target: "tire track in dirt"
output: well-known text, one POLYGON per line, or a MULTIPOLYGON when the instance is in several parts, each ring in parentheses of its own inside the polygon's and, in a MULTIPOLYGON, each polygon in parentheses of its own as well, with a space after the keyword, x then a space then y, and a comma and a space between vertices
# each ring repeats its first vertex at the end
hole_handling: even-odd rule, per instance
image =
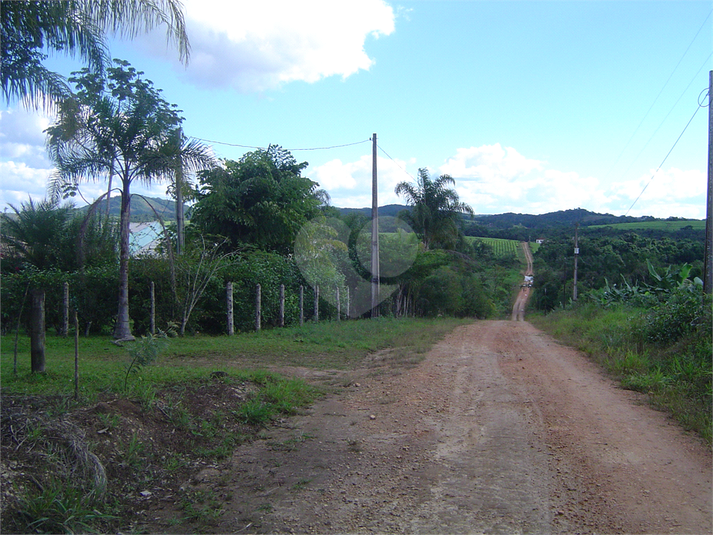
MULTIPOLYGON (((660 414, 641 404, 639 397, 616 387, 578 352, 561 346, 526 322, 482 321, 456 329, 432 349, 422 363, 408 370, 389 365, 388 353, 375 356, 372 367, 347 374, 319 371, 322 383, 330 384, 337 391, 315 404, 307 414, 286 420, 267 432, 264 439, 241 447, 228 463, 207 469, 185 486, 198 490, 221 486, 231 491, 221 519, 205 530, 223 533, 522 533, 711 533, 711 452, 660 414)), ((155 529, 171 532, 170 524, 158 523, 155 529)))

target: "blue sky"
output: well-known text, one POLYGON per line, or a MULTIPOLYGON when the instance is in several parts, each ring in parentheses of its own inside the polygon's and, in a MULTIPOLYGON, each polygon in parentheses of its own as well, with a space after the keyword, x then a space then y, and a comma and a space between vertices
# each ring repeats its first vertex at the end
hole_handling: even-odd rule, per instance
MULTIPOLYGON (((179 64, 176 50, 168 48, 160 31, 129 42, 111 41, 112 56, 128 60, 163 90, 164 98, 183 109, 185 134, 211 141, 217 157, 235 159, 251 149, 227 144, 263 147, 271 143, 294 149, 364 143, 327 150, 292 151, 297 159, 311 164, 305 173, 330 193, 334 206, 363 207, 371 203, 371 133, 379 135, 379 204, 399 203, 393 189, 398 182, 411 179, 425 166, 435 174, 451 174, 461 197, 478 213, 543 213, 578 207, 615 214, 704 218, 708 135, 708 109, 697 104, 707 101, 708 73, 713 67, 713 4, 709 0, 523 1, 260 0, 262 1, 184 0, 193 56, 187 68, 179 64)), ((43 131, 52 119, 12 105, 0 112, 0 207, 43 197, 52 166, 45 156, 43 131)), ((50 64, 66 76, 79 66, 57 57, 50 64)), ((102 192, 102 183, 89 183, 82 189, 88 199, 102 192)), ((160 183, 150 190, 135 186, 135 192, 164 196, 166 186, 160 183)))

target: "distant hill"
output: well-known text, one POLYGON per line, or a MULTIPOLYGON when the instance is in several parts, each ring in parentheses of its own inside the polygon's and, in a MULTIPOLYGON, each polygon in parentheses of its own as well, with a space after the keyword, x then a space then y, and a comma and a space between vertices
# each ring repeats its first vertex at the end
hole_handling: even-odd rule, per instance
MULTIPOLYGON (((658 219, 650 216, 641 217, 621 216, 592 212, 585 209, 579 208, 536 215, 515 213, 493 214, 477 214, 472 217, 464 216, 464 225, 465 233, 472 236, 487 236, 509 238, 512 232, 517 231, 521 234, 528 231, 535 232, 567 227, 573 227, 577 222, 582 227, 602 228, 611 226, 616 229, 625 230, 654 228, 671 231, 691 226, 696 230, 706 227, 701 220, 687 220, 679 218, 658 219)), ((141 197, 137 195, 132 198, 131 222, 145 222, 158 220, 157 214, 166 221, 175 218, 175 201, 152 197, 141 197)), ((379 207, 379 215, 395 217, 403 210, 408 209, 405 205, 392 204, 379 207)), ((337 208, 340 215, 359 214, 371 218, 371 207, 362 208, 337 208)), ((110 207, 110 215, 118 218, 120 211, 120 198, 112 197, 110 207)), ((190 218, 190 210, 186 207, 186 216, 190 218)))
MULTIPOLYGON (((175 218, 175 202, 171 200, 152 197, 144 197, 136 195, 132 195, 131 206, 131 222, 145 222, 156 221, 160 218, 164 220, 169 220, 175 218)), ((120 197, 111 197, 109 213, 111 217, 119 218, 120 214, 120 197)), ((105 210, 105 200, 100 203, 99 209, 103 214, 105 210)), ((86 212, 89 207, 83 207, 79 209, 86 212)))
MULTIPOLYGON (((379 206, 378 211, 379 216, 387 216, 396 217, 400 211, 408 208, 408 206, 392 204, 392 205, 379 206)), ((368 218, 371 218, 372 209, 369 207, 367 208, 338 208, 339 212, 343 216, 355 213, 363 215, 368 218)))

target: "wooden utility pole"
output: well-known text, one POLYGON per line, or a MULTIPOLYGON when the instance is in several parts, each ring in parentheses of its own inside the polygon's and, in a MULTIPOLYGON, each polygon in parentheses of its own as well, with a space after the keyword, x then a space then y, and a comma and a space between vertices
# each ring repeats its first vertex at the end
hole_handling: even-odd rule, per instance
POLYGON ((708 101, 709 113, 708 164, 707 202, 706 225, 705 257, 704 260, 704 292, 708 294, 713 294, 713 110, 710 109, 713 102, 713 71, 709 71, 709 97, 708 101))
POLYGON ((371 293, 371 318, 378 316, 377 306, 378 308, 379 282, 380 275, 379 270, 379 234, 378 211, 377 161, 377 135, 375 132, 372 137, 373 146, 372 149, 373 162, 372 169, 372 230, 371 243, 372 247, 371 260, 371 272, 372 276, 371 293))
POLYGON ((577 289, 578 267, 578 258, 579 254, 578 241, 578 233, 579 223, 577 223, 575 229, 575 236, 574 259, 574 266, 573 289, 573 301, 577 301, 578 296, 577 289))

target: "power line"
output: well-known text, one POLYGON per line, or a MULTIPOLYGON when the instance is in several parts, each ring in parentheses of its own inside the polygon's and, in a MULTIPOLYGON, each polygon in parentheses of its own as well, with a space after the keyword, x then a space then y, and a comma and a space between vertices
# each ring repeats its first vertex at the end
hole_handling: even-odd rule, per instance
POLYGON ((698 112, 702 107, 707 107, 700 103, 700 96, 707 90, 703 90, 699 96, 698 106, 678 137, 669 151, 651 177, 640 193, 626 212, 625 216, 627 216, 631 210, 641 197, 655 177, 658 172, 664 164, 667 159, 672 152, 683 135, 688 127, 691 123, 698 112))
POLYGON ((377 146, 380 151, 385 155, 401 169, 404 173, 410 177, 411 179, 416 180, 412 175, 395 160, 377 143, 377 146))
MULTIPOLYGON (((289 151, 303 151, 326 150, 341 148, 357 145, 369 142, 372 140, 370 138, 362 141, 338 145, 320 147, 302 148, 289 148, 283 149, 289 151)), ((195 137, 194 139, 208 143, 216 144, 234 147, 262 150, 266 150, 268 147, 253 146, 240 144, 231 143, 195 137)))
MULTIPOLYGON (((632 134, 607 174, 610 174, 620 160, 626 150, 646 119, 670 81, 700 33, 705 26, 713 11, 712 9, 705 19, 674 68, 642 119, 632 134)), ((706 63, 710 57, 710 54, 706 59, 706 63)), ((634 161, 641 155, 639 154, 634 161)))
POLYGON ((653 133, 649 138, 640 151, 623 174, 626 175, 641 155, 669 117, 697 77, 706 65, 713 54, 713 51, 706 59, 679 97, 653 133))

